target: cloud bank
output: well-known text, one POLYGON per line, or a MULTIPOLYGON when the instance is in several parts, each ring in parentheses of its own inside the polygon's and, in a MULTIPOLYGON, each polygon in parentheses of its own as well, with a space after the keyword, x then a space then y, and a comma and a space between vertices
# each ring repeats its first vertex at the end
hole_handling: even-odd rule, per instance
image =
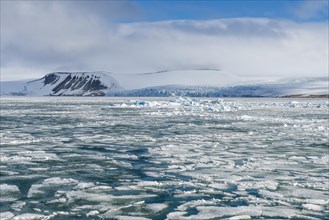
POLYGON ((140 16, 139 8, 129 2, 101 2, 105 5, 92 5, 83 1, 78 4, 63 1, 45 2, 1 1, 1 81, 42 77, 47 72, 58 71, 93 71, 102 70, 117 73, 131 73, 164 70, 203 68, 217 68, 238 76, 280 77, 313 76, 328 76, 328 22, 298 23, 292 21, 260 18, 243 18, 208 20, 203 21, 183 20, 131 23, 116 23, 115 20, 124 16, 140 16))

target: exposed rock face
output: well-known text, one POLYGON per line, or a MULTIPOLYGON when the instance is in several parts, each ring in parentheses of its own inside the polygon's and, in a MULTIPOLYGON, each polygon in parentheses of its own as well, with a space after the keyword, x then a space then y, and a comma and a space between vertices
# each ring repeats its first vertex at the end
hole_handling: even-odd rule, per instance
MULTIPOLYGON (((108 89, 108 87, 102 84, 100 80, 100 77, 95 76, 89 77, 89 75, 85 76, 76 76, 76 75, 72 77, 72 74, 69 74, 66 78, 55 87, 52 90, 54 94, 58 94, 61 90, 65 90, 69 89, 74 90, 82 89, 82 91, 87 92, 99 91, 101 90, 108 89)), ((55 74, 50 74, 45 77, 44 84, 54 84, 57 82, 60 77, 55 74)))
POLYGON ((55 73, 49 73, 44 77, 38 80, 32 81, 27 83, 26 89, 29 94, 34 95, 64 96, 104 96, 107 92, 120 89, 119 83, 112 77, 108 73, 102 72, 57 72, 55 73))

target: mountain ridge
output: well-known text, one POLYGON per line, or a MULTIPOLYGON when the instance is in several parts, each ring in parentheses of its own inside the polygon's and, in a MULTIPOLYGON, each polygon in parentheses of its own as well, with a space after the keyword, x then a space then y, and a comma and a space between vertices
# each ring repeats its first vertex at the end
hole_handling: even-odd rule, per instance
POLYGON ((49 73, 40 79, 32 80, 26 82, 18 81, 19 86, 15 87, 15 82, 1 82, 1 95, 51 96, 152 96, 157 97, 162 96, 182 96, 205 97, 280 97, 293 96, 297 94, 301 97, 317 97, 329 94, 327 77, 312 77, 286 78, 276 79, 269 81, 255 80, 248 78, 243 79, 217 69, 203 68, 204 69, 170 70, 165 70, 146 73, 126 74, 118 74, 111 72, 102 71, 88 72, 55 72, 49 73), (129 83, 135 83, 135 87, 129 87, 129 83), (213 81, 213 85, 205 83, 210 81, 213 81))

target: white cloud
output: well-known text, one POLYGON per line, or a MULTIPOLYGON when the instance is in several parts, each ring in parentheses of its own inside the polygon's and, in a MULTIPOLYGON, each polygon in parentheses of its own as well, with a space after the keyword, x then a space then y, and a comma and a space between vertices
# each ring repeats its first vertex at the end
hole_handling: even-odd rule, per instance
POLYGON ((27 2, 1 3, 1 80, 17 79, 41 77, 46 73, 53 71, 87 71, 102 70, 123 73, 153 71, 165 69, 219 68, 239 76, 246 76, 250 75, 259 76, 323 76, 328 74, 328 23, 324 22, 312 23, 298 23, 280 20, 242 18, 238 19, 226 19, 202 21, 174 21, 139 23, 112 23, 111 21, 124 13, 137 12, 132 5, 108 6, 108 10, 113 12, 112 16, 107 16, 106 10, 97 7, 90 11, 86 10, 88 5, 76 7, 72 4, 61 1, 47 2, 27 2))
POLYGON ((328 16, 329 1, 327 0, 303 0, 293 11, 294 15, 300 18, 304 19, 308 19, 316 17, 320 15, 324 15, 326 14, 328 16))

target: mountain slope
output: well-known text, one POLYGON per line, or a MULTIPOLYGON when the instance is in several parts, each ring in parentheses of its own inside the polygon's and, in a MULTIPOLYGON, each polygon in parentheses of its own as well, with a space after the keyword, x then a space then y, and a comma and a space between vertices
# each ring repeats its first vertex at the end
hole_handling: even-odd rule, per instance
POLYGON ((24 80, 22 81, 0 81, 0 86, 1 96, 22 96, 26 95, 25 87, 28 81, 29 80, 24 80))
POLYGON ((190 70, 184 70, 160 71, 148 73, 130 74, 118 74, 107 72, 60 72, 50 73, 40 79, 27 82, 20 81, 14 82, 1 82, 1 95, 17 95, 40 96, 141 96, 181 96, 214 97, 275 97, 297 95, 303 97, 310 95, 329 95, 329 82, 328 77, 309 77, 280 79, 272 78, 238 77, 220 70, 212 69, 192 69, 190 70))
POLYGON ((154 72, 147 73, 129 74, 113 74, 113 76, 119 81, 121 86, 128 90, 135 89, 140 89, 149 87, 160 86, 174 85, 191 86, 225 86, 237 83, 242 79, 232 74, 216 69, 183 69, 181 70, 166 70, 154 72))
POLYGON ((119 83, 112 77, 108 74, 104 72, 56 72, 54 73, 49 73, 44 77, 40 79, 28 82, 25 87, 25 91, 27 95, 36 96, 97 96, 103 96, 107 93, 112 90, 119 90, 120 88, 119 83))

